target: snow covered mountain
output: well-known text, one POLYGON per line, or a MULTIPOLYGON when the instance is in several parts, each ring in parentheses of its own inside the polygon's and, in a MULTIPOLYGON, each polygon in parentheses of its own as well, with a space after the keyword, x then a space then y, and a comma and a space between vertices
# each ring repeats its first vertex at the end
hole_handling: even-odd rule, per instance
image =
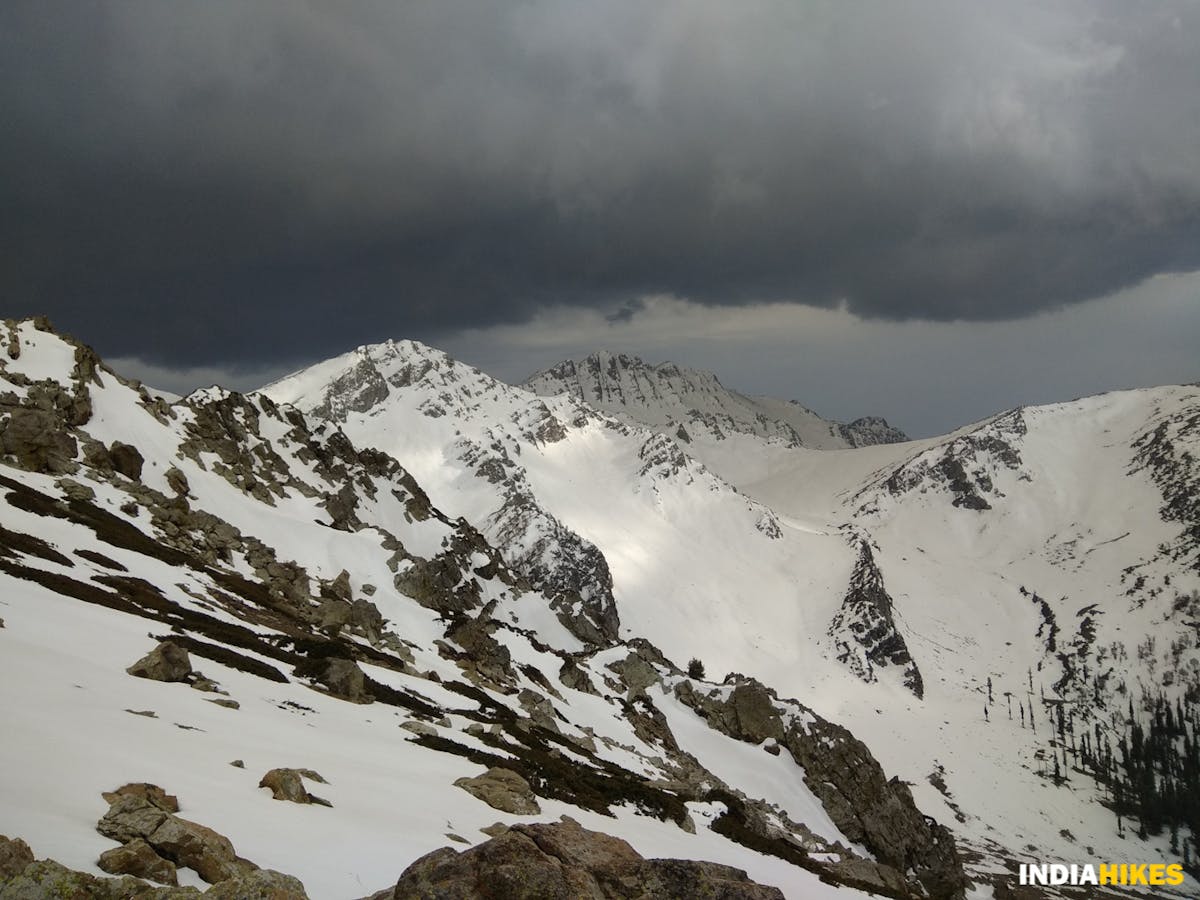
MULTIPOLYGON (((860 446, 794 403, 775 415, 702 374, 623 359, 564 389, 510 387, 415 341, 369 345, 296 373, 247 397, 214 389, 175 399, 119 378, 82 346, 28 320, 0 330, 0 582, 0 693, 18 739, 0 745, 0 830, 85 873, 111 842, 94 831, 102 790, 152 781, 179 795, 182 813, 218 830, 258 865, 299 876, 313 897, 359 897, 394 880, 413 859, 450 841, 482 842, 482 827, 570 816, 586 828, 623 837, 644 855, 727 863, 791 897, 1006 897, 1019 861, 1177 861, 1194 833, 1200 650, 1199 387, 1162 387, 1008 412, 941 438, 860 446), (179 676, 198 690, 128 675, 125 667, 168 638, 205 670, 179 676), (256 782, 266 769, 320 772, 331 808, 277 802, 256 782), (331 865, 327 829, 345 836, 331 865)), ((152 832, 144 840, 195 886, 194 866, 152 832)), ((127 799, 116 799, 103 834, 124 834, 127 799)), ((1195 880, 1153 896, 1197 896, 1195 880)))
POLYGON ((904 434, 879 417, 864 417, 847 424, 832 423, 796 402, 749 396, 724 388, 714 373, 682 367, 670 362, 652 365, 629 355, 598 352, 580 360, 566 360, 529 377, 523 386, 544 397, 565 393, 615 417, 651 427, 687 442, 698 439, 722 441, 732 432, 780 441, 788 446, 827 449, 865 446, 906 440, 904 434))
MULTIPOLYGON (((1188 597, 1200 585, 1190 561, 1197 391, 1190 386, 1133 392, 1008 413, 943 438, 839 450, 807 448, 764 420, 739 430, 677 429, 679 410, 719 407, 724 389, 715 380, 666 367, 660 374, 629 358, 594 358, 574 390, 558 391, 563 378, 535 378, 540 401, 443 358, 461 388, 415 387, 401 376, 369 409, 337 420, 357 441, 432 460, 463 490, 464 461, 445 442, 404 446, 389 443, 396 421, 407 421, 432 390, 454 409, 455 438, 475 432, 515 448, 509 455, 543 509, 600 551, 607 561, 625 633, 647 637, 672 657, 698 656, 717 671, 748 672, 871 738, 927 809, 940 809, 972 849, 1036 845, 1067 859, 1079 849, 1067 836, 1083 832, 1096 853, 1116 858, 1126 846, 1111 810, 1099 803, 1116 788, 1122 817, 1139 816, 1140 804, 1121 784, 1141 762, 1117 772, 1123 746, 1167 704, 1187 702, 1195 719, 1197 650, 1188 597), (498 419, 477 397, 505 397, 505 409, 540 410, 553 405, 562 430, 553 442, 521 439, 512 412, 498 419), (1165 556, 1154 603, 1127 595, 1146 559, 1165 556), (672 460, 649 489, 637 461, 646 446, 672 460), (1055 799, 1043 810, 1013 803, 1049 789, 1055 799), (1054 637, 1069 624, 1069 655, 1054 637), (619 409, 616 421, 599 416, 599 407, 619 409)), ((339 384, 309 370, 267 390, 318 415, 339 384)), ((1152 820, 1146 852, 1169 854, 1166 828, 1152 820)), ((1176 725, 1171 765, 1185 766, 1190 739, 1176 725)), ((357 350, 378 367, 385 349, 357 350)))
MULTIPOLYGON (((0 893, 7 896, 87 896, 192 896, 209 881, 213 897, 352 897, 392 883, 411 861, 447 842, 503 841, 508 876, 573 861, 601 896, 617 896, 604 871, 585 870, 604 852, 617 852, 625 888, 670 897, 670 884, 705 885, 730 897, 777 897, 724 864, 793 896, 962 895, 964 877, 953 838, 919 811, 904 785, 887 778, 866 747, 842 728, 746 676, 715 683, 685 673, 649 642, 606 635, 606 597, 566 599, 554 565, 520 556, 524 575, 467 518, 442 511, 437 493, 462 505, 491 502, 494 495, 446 487, 461 477, 492 485, 471 441, 458 434, 441 466, 470 459, 468 473, 442 474, 432 493, 395 459, 262 394, 246 398, 214 387, 181 399, 158 394, 107 369, 91 351, 35 321, 8 322, 0 333, 0 483, 4 489, 0 538, 0 696, 7 729, 0 754, 0 893), (556 832, 505 832, 506 826, 567 816, 591 831, 619 834, 652 860, 644 863, 568 822, 556 832), (101 870, 183 885, 149 890, 143 882, 103 880, 101 870)), ((557 446, 555 423, 570 405, 518 404, 426 349, 405 345, 412 386, 440 384, 410 428, 465 413, 458 403, 494 404, 492 461, 528 455, 533 445, 557 446)), ((691 462, 659 457, 639 436, 622 436, 645 493, 676 478, 711 494, 718 481, 691 462)), ((412 885, 460 863, 474 879, 498 849, 476 857, 440 849, 378 896, 411 896, 412 885)), ((595 442, 613 427, 586 415, 569 423, 595 442)), ((481 506, 478 520, 494 530, 507 519, 481 506)), ((568 535, 559 562, 583 545, 568 535)), ((604 586, 594 567, 577 583, 604 586)), ((753 505, 738 498, 756 538, 753 505)), ((516 480, 496 480, 503 500, 516 480)))

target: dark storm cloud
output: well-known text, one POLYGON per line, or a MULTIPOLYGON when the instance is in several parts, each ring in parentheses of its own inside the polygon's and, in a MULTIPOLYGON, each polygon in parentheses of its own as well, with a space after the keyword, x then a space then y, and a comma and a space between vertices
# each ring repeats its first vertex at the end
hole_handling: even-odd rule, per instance
POLYGON ((110 353, 181 362, 311 357, 391 334, 429 338, 462 327, 520 320, 545 303, 591 304, 635 312, 643 294, 672 293, 713 305, 788 299, 882 318, 1005 319, 1097 296, 1159 272, 1200 268, 1200 68, 1194 64, 1200 7, 1192 3, 1128 4, 703 2, 340 4, 285 2, 13 2, 0 6, 1 288, 8 314, 45 312, 110 353))

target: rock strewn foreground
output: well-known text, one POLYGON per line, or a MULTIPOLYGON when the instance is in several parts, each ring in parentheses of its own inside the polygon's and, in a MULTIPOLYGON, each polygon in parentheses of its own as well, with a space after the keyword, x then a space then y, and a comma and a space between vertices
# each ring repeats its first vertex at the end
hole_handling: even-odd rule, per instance
POLYGON ((432 852, 408 866, 393 889, 376 894, 369 900, 469 900, 484 896, 497 900, 523 900, 534 897, 551 900, 643 898, 649 900, 688 897, 715 897, 724 900, 783 900, 784 895, 776 888, 753 883, 743 871, 715 863, 670 859, 644 859, 625 840, 585 829, 566 816, 560 823, 517 826, 461 854, 448 846, 432 852))

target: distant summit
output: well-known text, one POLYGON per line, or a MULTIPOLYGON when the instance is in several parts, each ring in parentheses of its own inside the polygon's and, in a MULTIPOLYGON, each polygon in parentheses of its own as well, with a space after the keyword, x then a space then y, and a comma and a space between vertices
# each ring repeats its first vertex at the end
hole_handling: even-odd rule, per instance
POLYGON ((747 395, 725 388, 715 374, 666 362, 654 366, 635 356, 600 351, 580 360, 566 360, 529 377, 523 385, 541 396, 567 394, 599 410, 671 434, 687 441, 700 429, 719 441, 731 431, 815 449, 841 449, 906 441, 908 437, 879 417, 862 417, 846 425, 826 419, 796 402, 747 395))

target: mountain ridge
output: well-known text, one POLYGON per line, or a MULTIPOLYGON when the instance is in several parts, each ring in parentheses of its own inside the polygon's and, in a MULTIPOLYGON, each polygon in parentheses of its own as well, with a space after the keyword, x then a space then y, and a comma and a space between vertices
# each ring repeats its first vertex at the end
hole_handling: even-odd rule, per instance
POLYGON ((665 362, 652 365, 633 355, 600 351, 578 360, 565 360, 529 376, 522 384, 542 396, 566 393, 610 414, 627 416, 630 420, 667 432, 682 428, 691 440, 691 432, 701 428, 718 440, 730 430, 783 441, 787 446, 807 446, 825 450, 907 440, 903 434, 878 416, 861 417, 846 425, 825 419, 793 400, 781 401, 766 397, 754 397, 725 388, 714 373, 665 362))
MULTIPOLYGON (((0 818, 3 827, 85 869, 95 844, 83 793, 114 789, 113 779, 154 780, 195 799, 194 817, 227 833, 257 861, 280 859, 322 896, 347 896, 346 874, 316 872, 312 836, 226 764, 235 755, 254 767, 278 766, 277 734, 300 738, 297 763, 321 770, 337 821, 355 835, 354 866, 379 884, 385 834, 415 857, 434 848, 443 831, 397 809, 412 798, 355 775, 363 762, 447 814, 447 834, 485 826, 497 813, 453 784, 482 767, 507 767, 526 779, 545 814, 570 816, 658 853, 734 864, 796 896, 961 894, 967 878, 1000 887, 1030 843, 1069 860, 1076 838, 1109 860, 1129 851, 1102 802, 1118 783, 1099 751, 1153 725, 1159 695, 1185 730, 1153 746, 1182 748, 1195 726, 1188 698, 1197 652, 1191 629, 1194 444, 1200 389, 1168 387, 1011 411, 935 439, 824 451, 742 431, 706 444, 615 418, 567 396, 542 397, 504 384, 415 341, 364 346, 246 395, 210 389, 172 400, 119 377, 83 346, 28 320, 0 329, 0 471, 5 489, 0 575, 6 581, 4 701, 30 739, 0 749, 5 771, 22 771, 65 815, 43 820, 34 794, 5 779, 22 819, 0 818), (146 651, 145 620, 188 647, 242 711, 207 704, 202 693, 130 679, 123 668, 146 651), (38 775, 39 753, 81 715, 101 741, 94 766, 57 785, 38 775), (19 698, 40 682, 58 686, 38 698, 55 716, 35 718, 19 698), (688 679, 679 663, 694 656, 727 678, 688 679), (87 713, 68 703, 75 681, 93 695, 87 713), (160 749, 157 764, 127 749, 140 739, 160 749), (125 711, 158 709, 161 726, 125 711), (69 628, 81 616, 102 642, 69 628), (264 836, 248 837, 240 818, 260 823, 264 836), (1160 640, 1147 651, 1132 641, 1141 633, 1160 640), (304 853, 265 837, 288 834, 304 853)), ((1142 807, 1117 808, 1147 826, 1138 853, 1168 856, 1167 836, 1142 807)), ((1140 764, 1167 777, 1167 757, 1140 764)))

